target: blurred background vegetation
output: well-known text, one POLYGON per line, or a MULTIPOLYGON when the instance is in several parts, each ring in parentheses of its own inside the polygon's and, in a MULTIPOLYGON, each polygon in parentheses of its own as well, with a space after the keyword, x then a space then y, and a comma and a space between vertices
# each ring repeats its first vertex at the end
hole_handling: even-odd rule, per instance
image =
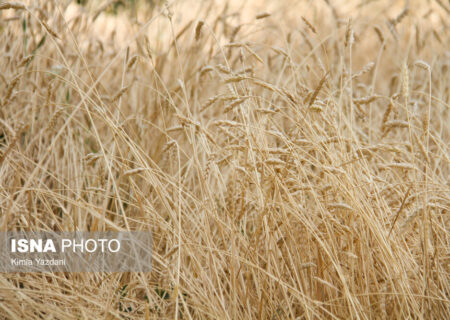
MULTIPOLYGON (((153 8, 158 4, 162 2, 162 0, 109 0, 103 1, 107 8, 106 13, 115 15, 121 10, 129 10, 133 13, 142 2, 148 5, 153 8)), ((75 0, 76 4, 83 6, 87 6, 92 3, 99 4, 102 0, 75 0)))

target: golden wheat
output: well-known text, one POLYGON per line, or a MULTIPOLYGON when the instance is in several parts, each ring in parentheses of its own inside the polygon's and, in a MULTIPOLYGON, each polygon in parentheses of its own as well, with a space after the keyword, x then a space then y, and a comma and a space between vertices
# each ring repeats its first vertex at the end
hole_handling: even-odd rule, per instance
POLYGON ((449 303, 448 251, 450 100, 448 49, 448 5, 441 1, 407 0, 407 6, 389 1, 268 1, 263 10, 259 1, 89 1, 83 6, 76 1, 0 2, 0 224, 4 230, 127 230, 152 232, 153 271, 148 273, 0 273, 0 318, 7 319, 442 319, 450 318, 449 303))

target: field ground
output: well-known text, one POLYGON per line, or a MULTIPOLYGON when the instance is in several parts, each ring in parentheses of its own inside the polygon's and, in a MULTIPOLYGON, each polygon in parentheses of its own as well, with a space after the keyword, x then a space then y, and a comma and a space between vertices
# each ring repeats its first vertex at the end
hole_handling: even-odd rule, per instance
POLYGON ((444 0, 424 1, 333 1, 256 1, 170 1, 166 4, 140 1, 133 7, 123 9, 116 1, 92 2, 80 7, 75 1, 0 2, 0 230, 150 230, 153 234, 153 272, 144 274, 132 273, 0 273, 0 318, 12 319, 450 319, 449 237, 450 181, 449 154, 450 93, 449 2, 444 0))

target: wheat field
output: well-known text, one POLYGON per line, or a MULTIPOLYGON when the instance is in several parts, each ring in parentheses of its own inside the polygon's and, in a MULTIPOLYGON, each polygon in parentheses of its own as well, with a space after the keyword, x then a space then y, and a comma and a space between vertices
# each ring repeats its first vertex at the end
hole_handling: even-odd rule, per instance
POLYGON ((153 272, 141 273, 0 273, 0 317, 4 319, 450 319, 449 237, 450 177, 449 157, 450 117, 450 6, 448 1, 328 0, 135 1, 133 7, 121 1, 87 1, 32 0, 0 3, 0 230, 53 230, 58 231, 145 230, 153 233, 153 272))

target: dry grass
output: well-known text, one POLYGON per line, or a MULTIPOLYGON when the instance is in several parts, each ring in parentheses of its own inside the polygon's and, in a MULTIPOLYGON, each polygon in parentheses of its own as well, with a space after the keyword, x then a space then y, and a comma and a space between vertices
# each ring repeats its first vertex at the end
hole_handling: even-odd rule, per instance
POLYGON ((63 1, 35 1, 0 4, 0 223, 3 230, 116 230, 120 229, 151 230, 154 238, 154 269, 150 274, 0 274, 0 317, 8 319, 113 319, 117 318, 240 319, 382 319, 387 318, 449 319, 449 142, 450 104, 448 1, 409 1, 409 7, 389 1, 276 1, 239 3, 188 0, 150 8, 143 4, 131 20, 123 13, 116 18, 101 12, 109 7, 93 3, 85 11, 63 1), (111 34, 110 25, 121 26, 111 34))

